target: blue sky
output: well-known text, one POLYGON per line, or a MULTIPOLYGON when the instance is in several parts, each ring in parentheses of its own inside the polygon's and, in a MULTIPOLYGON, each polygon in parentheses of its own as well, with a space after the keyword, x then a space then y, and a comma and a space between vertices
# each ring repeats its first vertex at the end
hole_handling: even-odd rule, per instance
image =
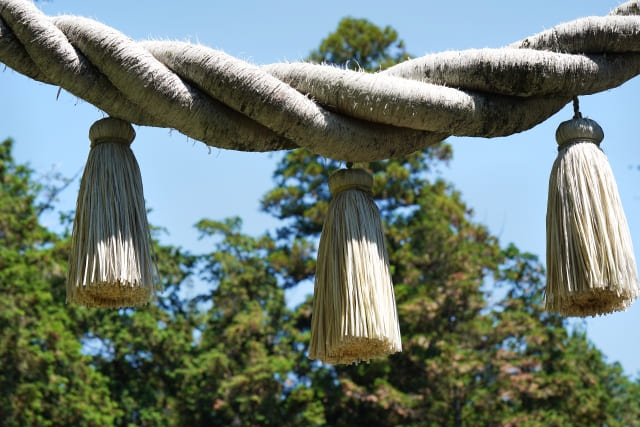
MULTIPOLYGON (((150 39, 188 40, 219 49, 255 64, 302 60, 346 16, 368 19, 380 26, 389 25, 396 29, 414 56, 449 50, 503 46, 564 22, 588 15, 603 15, 620 3, 608 0, 543 0, 523 3, 510 0, 444 2, 440 1, 341 1, 306 2, 286 0, 230 2, 214 1, 102 1, 56 0, 37 4, 47 15, 72 14, 96 19, 137 40, 150 39)), ((279 155, 235 152, 209 148, 173 130, 136 127, 137 137, 132 146, 140 164, 151 223, 166 227, 169 233, 163 240, 193 251, 207 251, 206 242, 198 241, 192 225, 202 218, 220 219, 231 216, 242 216, 245 231, 256 236, 277 223, 267 215, 259 212, 259 199, 272 185, 271 176, 279 155)), ((546 202, 549 171, 556 155, 555 130, 559 123, 572 117, 570 106, 532 130, 504 138, 448 138, 454 149, 454 160, 440 172, 463 193, 463 198, 474 210, 474 220, 488 226, 504 246, 510 242, 544 259, 546 202)), ((82 169, 89 150, 88 128, 104 115, 94 107, 63 91, 56 100, 57 88, 36 82, 7 69, 0 73, 0 138, 15 138, 15 156, 19 162, 28 162, 38 175, 53 169, 69 177, 82 169)), ((635 79, 616 89, 581 98, 582 114, 598 121, 606 133, 602 144, 616 177, 636 249, 636 259, 640 253, 640 153, 636 116, 640 79, 635 79)), ((640 303, 636 302, 627 312, 586 320, 587 335, 604 352, 610 362, 620 361, 628 374, 640 373, 640 303)), ((60 198, 61 210, 73 209, 78 186, 77 180, 60 198)), ((50 226, 56 226, 56 216, 45 217, 50 226)))

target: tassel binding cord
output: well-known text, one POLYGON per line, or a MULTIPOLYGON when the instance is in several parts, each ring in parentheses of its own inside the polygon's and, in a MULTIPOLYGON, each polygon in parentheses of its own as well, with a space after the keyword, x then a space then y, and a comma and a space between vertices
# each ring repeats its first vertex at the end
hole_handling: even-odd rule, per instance
POLYGON ((392 281, 379 211, 371 196, 372 176, 362 169, 340 170, 329 178, 329 186, 333 197, 320 239, 314 292, 311 337, 309 358, 332 364, 348 364, 363 361, 401 351, 401 340, 392 281))
POLYGON ((154 272, 149 233, 139 166, 129 146, 136 134, 129 123, 113 118, 108 118, 95 122, 90 131, 92 146, 80 186, 73 229, 67 285, 67 301, 91 307, 113 308, 128 307, 145 304, 155 297, 154 272))

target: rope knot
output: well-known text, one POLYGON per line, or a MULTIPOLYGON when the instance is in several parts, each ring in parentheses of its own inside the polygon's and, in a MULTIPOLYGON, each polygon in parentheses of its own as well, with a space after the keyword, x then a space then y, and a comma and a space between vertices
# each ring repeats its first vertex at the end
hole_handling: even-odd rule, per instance
POLYGON ((97 121, 92 125, 89 131, 89 138, 91 141, 91 148, 92 148, 99 144, 108 142, 115 143, 131 144, 134 139, 136 134, 135 131, 129 122, 120 119, 109 117, 97 121))
POLYGON ((575 117, 570 120, 565 121, 560 124, 556 132, 556 140, 558 144, 558 151, 572 144, 583 142, 595 143, 598 147, 605 136, 603 130, 596 121, 587 118, 579 117, 575 117))
POLYGON ((341 192, 354 189, 366 192, 366 193, 372 194, 373 178, 366 170, 359 168, 353 169, 341 169, 330 176, 328 183, 331 194, 335 197, 341 192))

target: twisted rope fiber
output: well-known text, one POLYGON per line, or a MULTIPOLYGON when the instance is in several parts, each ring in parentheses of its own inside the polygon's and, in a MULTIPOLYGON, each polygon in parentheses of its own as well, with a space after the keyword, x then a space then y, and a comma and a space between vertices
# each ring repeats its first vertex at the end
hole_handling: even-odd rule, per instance
POLYGON ((182 42, 151 41, 135 42, 114 29, 92 20, 74 16, 47 17, 27 0, 0 0, 0 62, 32 79, 59 86, 111 115, 136 124, 172 128, 190 137, 216 147, 246 151, 270 151, 303 147, 323 156, 346 161, 370 161, 404 155, 436 143, 450 135, 489 137, 504 136, 530 129, 557 112, 575 96, 595 93, 616 87, 640 73, 640 9, 637 1, 626 2, 604 17, 587 17, 563 24, 503 48, 444 52, 407 61, 382 72, 371 74, 306 63, 283 63, 258 67, 209 48, 182 42))

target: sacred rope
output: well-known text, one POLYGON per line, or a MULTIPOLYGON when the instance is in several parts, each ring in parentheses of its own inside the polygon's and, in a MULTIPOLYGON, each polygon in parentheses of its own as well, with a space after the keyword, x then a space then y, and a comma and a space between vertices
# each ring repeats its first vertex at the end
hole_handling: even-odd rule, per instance
POLYGON ((58 86, 113 116, 135 124, 176 129, 191 138, 215 147, 245 151, 271 151, 304 147, 317 154, 338 160, 369 161, 401 156, 427 147, 451 135, 487 137, 505 136, 529 129, 550 117, 578 95, 591 94, 616 87, 640 73, 640 9, 638 1, 626 2, 604 17, 587 17, 559 25, 503 48, 447 52, 416 58, 373 74, 308 63, 285 63, 257 66, 204 46, 172 41, 133 41, 118 31, 93 20, 72 16, 47 17, 27 0, 0 0, 0 61, 16 71, 38 81, 58 86))

